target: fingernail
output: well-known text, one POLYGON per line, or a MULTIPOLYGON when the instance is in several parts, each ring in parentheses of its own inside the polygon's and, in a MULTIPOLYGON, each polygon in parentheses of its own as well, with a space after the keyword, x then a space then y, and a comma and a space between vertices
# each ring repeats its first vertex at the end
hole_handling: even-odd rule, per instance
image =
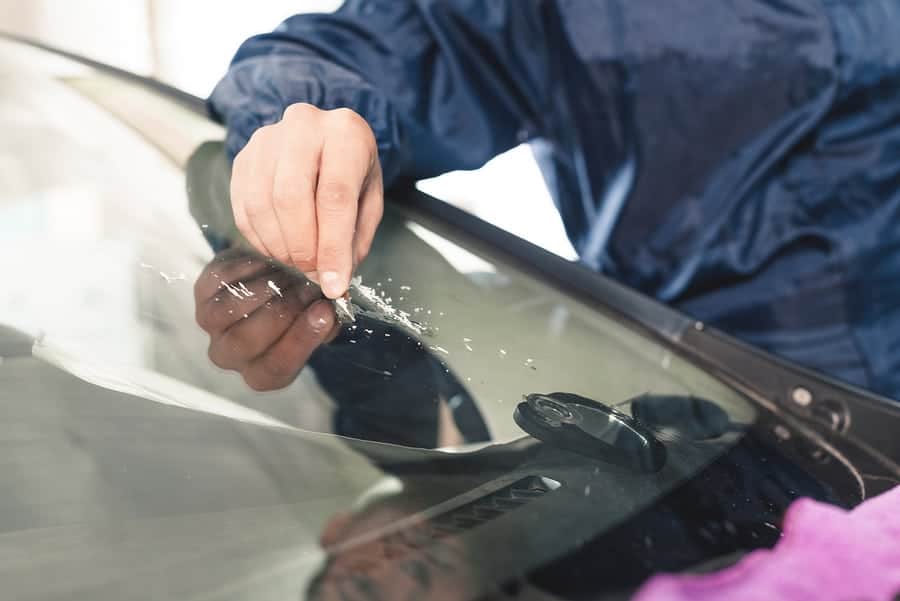
POLYGON ((327 327, 329 323, 328 319, 326 317, 331 309, 324 301, 314 304, 306 311, 306 318, 311 328, 317 332, 321 331, 327 327))
POLYGON ((320 273, 321 288, 326 297, 334 299, 339 297, 345 292, 347 287, 345 282, 343 282, 341 276, 336 272, 330 271, 320 273))
POLYGON ((312 271, 308 273, 303 273, 306 278, 314 283, 318 284, 319 283, 318 278, 319 277, 317 271, 312 271))

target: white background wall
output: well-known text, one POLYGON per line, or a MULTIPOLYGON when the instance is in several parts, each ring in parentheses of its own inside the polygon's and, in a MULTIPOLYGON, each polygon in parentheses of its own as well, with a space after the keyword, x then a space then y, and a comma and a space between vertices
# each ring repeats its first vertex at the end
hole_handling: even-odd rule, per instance
MULTIPOLYGON (((153 76, 199 96, 206 96, 221 76, 240 42, 251 35, 272 30, 282 19, 299 12, 331 11, 340 4, 338 0, 0 0, 0 30, 19 34, 139 73, 153 76)), ((454 173, 420 184, 426 191, 460 206, 497 225, 568 258, 575 256, 528 148, 521 147, 499 157, 477 172, 454 173)))
POLYGON ((82 53, 96 59, 139 72, 150 74, 153 66, 151 61, 147 3, 141 0, 0 0, 0 30, 28 36, 58 47, 82 53))

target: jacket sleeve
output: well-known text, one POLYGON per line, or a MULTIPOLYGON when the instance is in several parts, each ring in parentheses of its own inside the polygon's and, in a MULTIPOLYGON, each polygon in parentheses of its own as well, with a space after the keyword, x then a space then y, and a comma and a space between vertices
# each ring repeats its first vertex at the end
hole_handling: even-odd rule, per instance
POLYGON ((544 90, 548 64, 541 13, 542 2, 530 0, 349 0, 334 14, 302 14, 289 18, 272 33, 251 38, 241 46, 226 75, 208 99, 212 116, 227 125, 229 155, 235 156, 258 127, 279 121, 286 106, 304 101, 325 109, 348 107, 363 115, 375 132, 387 184, 401 176, 420 179, 451 170, 477 168, 496 155, 541 133, 540 115, 545 114, 549 94, 544 90))

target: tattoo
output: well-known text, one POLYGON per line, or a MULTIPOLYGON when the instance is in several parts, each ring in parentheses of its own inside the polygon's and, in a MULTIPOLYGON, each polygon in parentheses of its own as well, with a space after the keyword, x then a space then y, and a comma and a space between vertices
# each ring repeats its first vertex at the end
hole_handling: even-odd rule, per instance
POLYGON ((406 532, 393 535, 379 545, 368 544, 353 551, 367 559, 355 562, 349 566, 336 567, 335 557, 331 559, 325 569, 312 582, 308 591, 308 599, 328 598, 327 590, 343 601, 382 601, 395 598, 398 579, 406 579, 412 586, 409 599, 427 599, 436 584, 435 580, 438 574, 443 573, 457 580, 466 576, 459 571, 465 569, 466 558, 458 539, 449 545, 447 540, 436 540, 432 537, 427 544, 420 535, 411 537, 406 532))

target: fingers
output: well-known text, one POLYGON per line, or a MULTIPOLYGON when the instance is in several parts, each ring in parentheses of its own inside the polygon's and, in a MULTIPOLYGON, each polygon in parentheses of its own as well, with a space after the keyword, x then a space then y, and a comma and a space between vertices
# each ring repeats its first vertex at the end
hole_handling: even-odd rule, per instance
POLYGON ((242 250, 231 250, 220 254, 204 268, 194 285, 195 304, 199 307, 221 290, 223 282, 233 282, 256 279, 264 273, 272 271, 274 267, 261 257, 249 254, 242 250))
POLYGON ((273 194, 275 170, 278 162, 278 157, 283 155, 283 136, 280 129, 269 126, 258 129, 254 136, 260 139, 256 152, 250 155, 246 169, 246 184, 237 192, 243 195, 241 200, 250 228, 264 247, 262 252, 284 263, 289 260, 288 248, 282 233, 277 214, 273 208, 273 194))
POLYGON ((316 207, 318 227, 317 271, 323 292, 328 298, 337 298, 347 290, 353 269, 353 252, 359 200, 368 176, 376 161, 374 138, 367 124, 357 115, 351 111, 333 111, 322 153, 316 196, 316 207))
POLYGON ((383 184, 380 164, 376 161, 375 165, 364 190, 360 203, 356 232, 356 238, 354 250, 354 266, 360 264, 368 255, 378 227, 383 216, 384 203, 383 198, 383 184))
POLYGON ((290 106, 285 112, 284 121, 289 124, 296 122, 299 129, 305 130, 302 135, 289 134, 284 137, 282 149, 277 161, 272 192, 272 203, 286 246, 289 263, 306 274, 314 275, 318 240, 315 198, 322 144, 321 129, 313 126, 321 120, 321 112, 309 105, 297 105, 290 106))
MULTIPOLYGON (((275 270, 270 272, 266 272, 253 279, 222 280, 219 289, 210 297, 197 303, 196 318, 198 325, 213 336, 219 335, 233 325, 249 318, 262 308, 273 309, 278 305, 284 305, 284 300, 297 296, 296 280, 283 272, 275 270)), ((304 305, 296 307, 279 307, 282 314, 285 310, 300 311, 304 305)))
POLYGON ((236 227, 252 246, 260 253, 266 254, 266 248, 253 229, 246 212, 245 201, 251 190, 248 163, 255 161, 256 146, 248 144, 235 158, 232 169, 232 177, 230 185, 230 193, 233 215, 236 227))
POLYGON ((330 339, 337 324, 333 308, 328 301, 319 300, 297 317, 284 334, 263 354, 251 362, 242 374, 247 385, 257 391, 272 390, 283 388, 292 382, 316 348, 330 339))
POLYGON ((288 108, 279 124, 259 128, 234 162, 231 185, 232 205, 236 225, 247 240, 260 252, 292 265, 320 283, 326 297, 337 298, 346 291, 355 263, 368 253, 383 211, 382 177, 374 134, 364 119, 349 109, 322 111, 310 105, 296 104, 288 108))
POLYGON ((198 324, 210 335, 209 358, 218 367, 241 373, 248 385, 257 390, 270 390, 287 386, 302 368, 316 347, 333 339, 340 332, 331 302, 322 299, 320 290, 290 271, 279 268, 269 260, 241 251, 225 251, 206 267, 195 285, 198 324))
POLYGON ((291 294, 287 298, 274 301, 260 307, 256 311, 239 315, 233 323, 223 331, 215 332, 210 336, 209 359, 221 369, 242 370, 250 364, 253 360, 267 352, 291 326, 304 309, 296 295, 291 294))
MULTIPOLYGON (((219 254, 206 266, 194 285, 195 305, 195 318, 199 326, 210 334, 217 335, 230 326, 276 298, 283 298, 293 289, 300 287, 308 288, 313 295, 313 287, 304 286, 305 282, 294 274, 279 267, 270 259, 239 249, 232 249, 219 254)), ((305 304, 315 301, 315 296, 311 296, 305 304)))

